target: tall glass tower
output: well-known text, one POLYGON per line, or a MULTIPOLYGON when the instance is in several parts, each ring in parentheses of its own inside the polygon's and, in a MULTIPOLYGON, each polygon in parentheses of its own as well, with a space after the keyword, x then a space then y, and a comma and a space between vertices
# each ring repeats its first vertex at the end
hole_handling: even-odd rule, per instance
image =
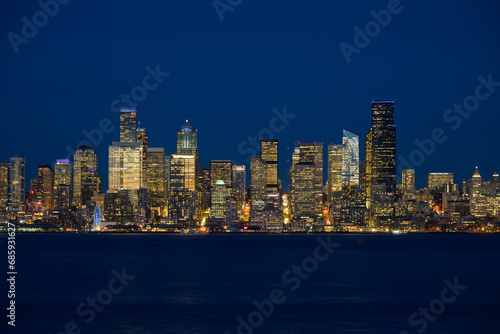
POLYGON ((342 158, 342 185, 359 186, 359 140, 358 136, 348 131, 343 130, 342 158))
POLYGON ((342 173, 343 151, 343 145, 339 144, 332 144, 328 146, 328 176, 327 185, 328 203, 331 204, 334 193, 342 191, 342 173))
POLYGON ((89 194, 94 190, 100 191, 100 178, 97 172, 98 166, 97 154, 96 153, 92 146, 87 146, 83 145, 78 147, 74 155, 73 164, 73 205, 79 208, 86 205, 86 201, 90 199, 89 194))
POLYGON ((372 103, 372 126, 367 135, 365 142, 366 180, 365 184, 368 203, 370 199, 370 185, 386 184, 386 192, 395 192, 396 188, 396 127, 394 123, 394 101, 384 100, 374 100, 372 103))
POLYGON ((198 159, 197 138, 197 130, 192 127, 186 119, 186 122, 181 128, 177 129, 177 147, 176 154, 181 155, 190 155, 195 156, 196 164, 198 159))
POLYGON ((24 156, 17 156, 10 158, 9 175, 9 204, 12 211, 23 211, 25 202, 25 164, 26 164, 24 156))
POLYGON ((261 156, 262 160, 266 162, 266 187, 268 193, 278 193, 278 139, 261 139, 261 156))
POLYGON ((135 109, 120 109, 120 142, 135 143, 138 141, 137 134, 137 114, 135 109))

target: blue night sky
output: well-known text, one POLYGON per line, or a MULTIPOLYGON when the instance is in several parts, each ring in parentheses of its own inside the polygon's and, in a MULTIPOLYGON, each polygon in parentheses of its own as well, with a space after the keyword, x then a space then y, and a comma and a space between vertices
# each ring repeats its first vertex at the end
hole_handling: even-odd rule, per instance
POLYGON ((2 2, 0 29, 2 40, 0 47, 0 104, 3 139, 0 145, 0 161, 7 161, 12 155, 25 154, 27 161, 27 188, 30 179, 35 178, 37 164, 49 164, 68 155, 85 137, 82 131, 98 129, 102 119, 110 119, 114 131, 107 133, 94 145, 99 157, 99 172, 107 189, 107 147, 119 138, 119 115, 112 110, 112 102, 123 94, 142 93, 143 78, 158 65, 160 72, 170 72, 157 86, 152 78, 146 84, 155 86, 137 106, 138 118, 147 129, 150 147, 165 147, 167 154, 175 153, 176 130, 187 118, 197 130, 200 163, 208 167, 210 159, 231 159, 245 164, 252 152, 248 137, 267 136, 271 125, 280 143, 280 176, 285 187, 288 182, 287 165, 295 142, 322 142, 326 144, 340 143, 343 128, 360 136, 360 158, 364 159, 364 138, 371 124, 371 102, 374 98, 395 100, 395 120, 397 127, 397 155, 408 159, 417 147, 414 141, 428 139, 436 128, 442 128, 447 141, 437 144, 434 150, 417 168, 417 187, 425 187, 427 172, 455 172, 455 182, 471 177, 477 164, 484 179, 489 179, 494 171, 500 172, 500 159, 497 146, 500 115, 500 86, 478 89, 483 99, 474 107, 478 76, 500 83, 500 5, 498 1, 402 0, 390 22, 354 53, 349 64, 339 46, 343 42, 355 46, 355 26, 364 31, 367 23, 375 19, 369 12, 388 9, 388 1, 289 1, 232 0, 231 11, 225 11, 221 20, 211 1, 69 1, 32 36, 23 40, 16 53, 10 39, 15 34, 22 39, 23 18, 43 20, 37 1, 9 1, 2 2), (468 100, 474 111, 465 117, 445 111, 468 100), (273 108, 283 114, 284 105, 289 116, 286 125, 274 119, 273 108))

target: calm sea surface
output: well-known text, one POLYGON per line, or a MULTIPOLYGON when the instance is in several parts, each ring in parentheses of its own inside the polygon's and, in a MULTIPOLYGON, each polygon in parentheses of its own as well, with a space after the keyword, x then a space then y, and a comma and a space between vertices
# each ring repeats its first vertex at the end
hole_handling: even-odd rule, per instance
MULTIPOLYGON (((319 262, 312 258, 319 244, 318 237, 327 242, 328 235, 172 235, 98 234, 80 235, 56 234, 17 235, 16 329, 6 326, 7 288, 4 278, 1 286, 2 320, 0 333, 245 333, 393 333, 422 331, 426 333, 500 333, 500 235, 331 235, 331 241, 340 245, 326 260, 319 262), (279 306, 264 302, 264 311, 260 311, 255 304, 269 299, 273 290, 282 291, 279 306), (441 300, 446 279, 453 285, 456 278, 459 287, 455 295, 450 289, 443 292, 446 303, 441 300), (301 272, 302 278, 292 271, 292 266, 305 264, 309 273, 301 272), (112 270, 128 275, 121 282, 113 278, 112 270), (426 316, 418 314, 420 307, 433 309, 426 316), (97 298, 96 311, 88 304, 97 298), (408 322, 413 313, 413 325, 408 322)), ((1 239, 0 248, 6 262, 6 241, 1 239)), ((324 259, 328 253, 322 248, 316 253, 324 259)))

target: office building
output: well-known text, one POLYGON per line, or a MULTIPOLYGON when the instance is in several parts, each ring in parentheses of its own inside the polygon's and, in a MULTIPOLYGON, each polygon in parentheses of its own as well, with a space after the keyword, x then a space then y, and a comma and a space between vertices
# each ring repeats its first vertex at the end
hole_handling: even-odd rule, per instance
POLYGON ((92 146, 85 146, 81 145, 75 152, 73 160, 73 199, 72 197, 73 205, 79 208, 86 205, 87 200, 92 198, 87 196, 95 190, 100 191, 100 185, 101 181, 97 171, 98 169, 98 162, 97 155, 92 146))
POLYGON ((225 219, 225 211, 227 198, 230 196, 230 192, 223 180, 219 180, 215 182, 214 187, 212 191, 211 204, 211 218, 220 219, 225 219))
POLYGON ((342 185, 359 186, 359 140, 358 136, 348 131, 343 130, 342 160, 342 185))
POLYGON ((265 206, 267 195, 266 184, 267 186, 267 177, 266 164, 264 160, 259 156, 252 156, 250 159, 250 185, 251 207, 251 211, 259 210, 263 210, 265 206))
POLYGON ((7 209, 8 205, 8 201, 9 197, 8 198, 9 191, 8 193, 9 179, 9 163, 7 162, 1 162, 0 165, 0 211, 4 211, 7 209))
POLYGON ((216 181, 220 180, 224 181, 225 185, 230 189, 232 188, 232 160, 210 160, 211 182, 212 191, 216 181))
POLYGON ((36 180, 37 184, 37 197, 42 203, 43 210, 54 210, 54 183, 55 173, 50 165, 38 165, 38 175, 36 180))
POLYGON ((146 172, 144 178, 145 180, 144 185, 150 192, 151 208, 156 211, 158 215, 162 214, 165 204, 166 193, 165 184, 165 148, 156 148, 148 147, 146 154, 146 172))
POLYGON ((428 173, 428 183, 427 188, 430 189, 443 189, 446 185, 455 183, 454 182, 454 177, 453 173, 428 173))
POLYGON ((266 187, 267 193, 278 193, 279 189, 278 182, 278 139, 261 139, 261 159, 265 162, 266 166, 266 187))
POLYGON ((9 206, 12 211, 24 211, 25 207, 25 191, 26 187, 25 182, 25 170, 26 162, 24 156, 16 156, 11 158, 10 157, 9 174, 9 206))
POLYGON ((365 139, 365 155, 366 167, 365 188, 368 207, 370 204, 370 190, 372 185, 386 184, 386 191, 392 193, 396 191, 396 127, 394 123, 394 101, 380 100, 374 100, 372 103, 372 125, 365 139))
POLYGON ((120 142, 125 143, 138 143, 137 130, 137 114, 135 109, 120 109, 120 142))
POLYGON ((71 186, 72 182, 72 167, 69 159, 57 159, 56 162, 55 167, 55 171, 54 186, 56 187, 59 185, 67 185, 71 186))
POLYGON ((242 208, 246 200, 246 166, 244 165, 239 166, 234 164, 232 174, 232 194, 236 202, 237 213, 239 217, 241 214, 242 208))
POLYGON ((186 119, 186 122, 181 128, 177 129, 177 145, 176 154, 181 155, 191 155, 195 157, 196 163, 198 163, 198 159, 197 136, 197 130, 192 127, 186 119))
POLYGON ((334 194, 341 191, 342 187, 342 168, 343 158, 342 145, 338 144, 332 144, 328 146, 328 169, 327 190, 328 202, 331 206, 333 200, 334 194))
POLYGON ((293 166, 293 188, 291 192, 291 206, 295 221, 299 221, 306 217, 312 217, 316 215, 317 200, 316 197, 316 172, 317 168, 314 162, 299 162, 293 166))
POLYGON ((113 142, 112 146, 109 146, 109 181, 108 192, 116 192, 124 190, 137 190, 143 187, 143 166, 142 159, 143 155, 141 143, 136 142, 113 142))

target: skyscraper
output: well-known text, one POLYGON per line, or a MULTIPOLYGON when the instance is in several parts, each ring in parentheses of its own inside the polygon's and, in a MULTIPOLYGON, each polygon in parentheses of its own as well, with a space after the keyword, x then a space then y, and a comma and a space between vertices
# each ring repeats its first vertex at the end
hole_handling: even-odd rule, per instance
POLYGON ((54 178, 55 174, 50 165, 38 165, 37 190, 37 197, 42 203, 43 210, 54 210, 54 178))
POLYGON ((197 164, 198 159, 197 136, 197 130, 192 127, 186 119, 186 122, 181 128, 177 129, 177 147, 176 154, 181 155, 190 155, 195 156, 195 160, 197 164))
POLYGON ((183 219, 190 219, 195 215, 196 193, 196 169, 195 156, 191 155, 181 155, 173 154, 170 163, 170 186, 168 210, 169 210, 170 216, 183 219))
POLYGON ((9 206, 12 211, 23 211, 25 206, 25 164, 26 164, 24 156, 17 156, 10 158, 9 175, 9 206))
POLYGON ((210 160, 211 180, 211 188, 212 190, 216 181, 220 180, 224 181, 225 185, 230 189, 232 188, 232 160, 210 160))
POLYGON ((300 143, 299 146, 299 162, 310 162, 314 164, 314 182, 315 204, 315 213, 318 215, 322 215, 323 210, 323 143, 308 143, 304 144, 300 143))
POLYGON ((266 189, 268 193, 278 193, 279 189, 278 182, 278 139, 261 139, 261 156, 262 160, 266 163, 266 189))
POLYGON ((343 130, 342 160, 342 185, 359 186, 359 140, 358 136, 348 131, 343 130))
POLYGON ((223 180, 218 180, 215 184, 212 192, 211 207, 211 218, 221 219, 225 218, 224 212, 226 205, 226 199, 230 196, 230 192, 223 180))
POLYGON ((142 167, 144 176, 146 173, 147 165, 146 167, 147 162, 147 158, 148 138, 146 128, 137 128, 137 137, 138 141, 141 145, 143 154, 142 161, 143 165, 142 167))
POLYGON ((155 148, 147 147, 146 164, 145 182, 144 186, 150 190, 151 207, 159 213, 157 214, 162 214, 165 204, 166 193, 165 184, 165 148, 155 148))
POLYGON ((235 197, 238 217, 241 215, 241 211, 246 199, 246 169, 245 165, 238 166, 234 164, 232 174, 232 195, 235 197))
POLYGON ((55 168, 55 172, 54 185, 56 187, 59 185, 67 185, 71 186, 71 181, 72 167, 69 159, 60 159, 56 160, 55 168))
POLYGON ((267 194, 266 189, 267 179, 266 164, 264 160, 259 156, 252 156, 250 159, 250 185, 251 207, 252 211, 264 209, 267 194))
POLYGON ((402 189, 405 194, 409 192, 411 192, 415 191, 415 169, 403 169, 402 172, 402 189))
POLYGON ((85 146, 81 145, 75 152, 73 162, 73 205, 80 209, 86 202, 92 198, 87 196, 92 188, 99 191, 100 187, 100 178, 97 172, 98 166, 98 161, 96 153, 92 147, 93 146, 85 146))
POLYGON ((117 192, 123 190, 139 190, 143 185, 143 178, 142 147, 140 143, 124 142, 113 142, 112 146, 109 146, 109 181, 108 192, 117 192))
POLYGON ((315 184, 316 180, 316 174, 317 166, 312 162, 309 161, 305 162, 299 162, 293 166, 293 188, 291 192, 291 202, 292 212, 295 216, 295 220, 301 220, 301 217, 311 217, 316 215, 316 210, 317 204, 315 184))
POLYGON ((3 211, 7 209, 9 196, 8 198, 9 172, 9 163, 7 162, 1 162, 0 165, 0 211, 3 211))
POLYGON ((394 123, 394 101, 380 100, 374 100, 372 103, 372 125, 366 137, 365 145, 366 163, 366 191, 368 204, 370 199, 370 185, 386 184, 386 191, 392 193, 396 191, 396 127, 394 123))
POLYGON ((328 146, 328 176, 327 185, 328 203, 331 204, 332 202, 334 192, 340 192, 342 189, 342 166, 343 160, 342 145, 338 144, 333 144, 328 146))
POLYGON ((127 143, 137 143, 138 139, 137 134, 137 114, 135 109, 120 109, 120 142, 127 143))

